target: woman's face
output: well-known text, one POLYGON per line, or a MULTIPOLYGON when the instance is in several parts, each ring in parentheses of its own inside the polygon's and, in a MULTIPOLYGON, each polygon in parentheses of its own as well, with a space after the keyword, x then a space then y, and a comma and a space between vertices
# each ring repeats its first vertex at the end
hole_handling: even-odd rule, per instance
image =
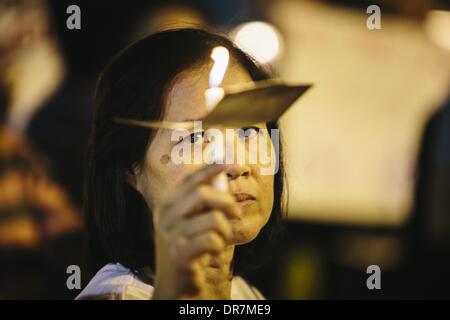
MULTIPOLYGON (((246 161, 240 164, 234 158, 233 164, 225 164, 225 171, 228 175, 229 191, 233 195, 237 193, 248 193, 256 200, 242 207, 243 213, 240 219, 231 220, 234 244, 242 244, 252 241, 258 234, 261 229, 268 221, 273 205, 274 176, 261 174, 261 164, 251 164, 248 160, 248 147, 245 147, 246 161)), ((171 130, 161 129, 155 135, 147 150, 145 161, 141 169, 136 175, 136 187, 143 196, 151 208, 160 205, 168 195, 174 192, 179 182, 185 177, 207 164, 203 163, 195 164, 176 164, 170 158, 173 147, 179 143, 198 143, 205 144, 199 136, 192 140, 189 136, 181 142, 174 141, 171 130)), ((166 102, 164 119, 171 121, 183 121, 201 118, 207 111, 204 99, 204 93, 208 86, 210 65, 199 66, 185 71, 176 78, 168 92, 166 102)), ((252 81, 247 72, 238 64, 234 63, 229 66, 222 83, 223 87, 245 83, 252 81)), ((235 135, 235 143, 245 143, 245 137, 235 135)), ((274 155, 270 137, 266 134, 266 144, 274 155)), ((262 123, 254 126, 267 129, 266 125, 262 123)))

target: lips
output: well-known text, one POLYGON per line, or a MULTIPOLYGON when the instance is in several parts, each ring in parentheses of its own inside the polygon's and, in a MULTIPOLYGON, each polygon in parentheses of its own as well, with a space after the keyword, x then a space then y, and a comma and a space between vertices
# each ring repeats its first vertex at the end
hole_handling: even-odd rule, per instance
POLYGON ((245 193, 233 193, 233 195, 238 205, 242 207, 246 207, 254 203, 256 198, 253 195, 245 193))
POLYGON ((233 195, 236 201, 239 202, 245 201, 248 200, 255 200, 255 197, 249 194, 245 193, 234 193, 233 195))

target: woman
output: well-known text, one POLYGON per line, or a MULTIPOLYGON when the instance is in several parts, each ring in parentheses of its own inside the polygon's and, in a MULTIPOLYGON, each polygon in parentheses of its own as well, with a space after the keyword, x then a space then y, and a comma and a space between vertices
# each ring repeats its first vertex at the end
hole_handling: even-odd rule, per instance
MULTIPOLYGON (((77 298, 84 299, 96 298, 117 299, 263 299, 262 294, 241 277, 249 263, 254 266, 267 254, 266 250, 281 222, 281 205, 283 182, 281 162, 275 175, 262 175, 258 164, 227 164, 223 165, 173 164, 169 155, 176 142, 171 141, 171 131, 165 129, 153 130, 114 123, 114 117, 137 119, 179 121, 199 118, 205 114, 204 92, 208 87, 208 78, 212 63, 210 57, 211 50, 218 45, 227 48, 230 54, 230 63, 222 83, 224 87, 254 81, 267 79, 267 75, 245 54, 224 37, 196 29, 177 29, 154 34, 139 41, 122 51, 102 73, 96 90, 94 122, 88 157, 85 210, 90 253, 95 270, 101 269, 77 298), (211 180, 222 171, 228 176, 229 192, 223 192, 211 187, 211 180)), ((187 141, 192 144, 205 142, 201 134, 190 134, 187 141)), ((276 123, 267 123, 253 129, 277 129, 276 123)))

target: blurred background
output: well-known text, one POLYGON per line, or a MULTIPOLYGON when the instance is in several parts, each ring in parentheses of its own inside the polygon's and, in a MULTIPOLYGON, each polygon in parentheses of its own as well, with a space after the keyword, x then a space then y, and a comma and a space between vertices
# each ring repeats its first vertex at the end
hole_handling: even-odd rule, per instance
MULTIPOLYGON (((154 1, 0 0, 0 299, 31 298, 72 299, 80 292, 66 288, 66 267, 72 264, 86 266, 83 244, 82 191, 84 153, 90 125, 93 92, 96 78, 109 59, 121 48, 152 32, 182 26, 206 26, 229 35, 236 43, 277 76, 286 81, 314 83, 314 87, 281 118, 281 126, 289 188, 286 231, 263 269, 246 276, 269 299, 353 299, 450 298, 450 95, 450 1, 442 0, 316 0, 216 0, 154 1), (373 263, 381 268, 381 290, 368 290, 366 268, 373 263), (81 30, 68 30, 66 7, 74 4, 81 8, 81 30), (374 4, 381 8, 381 29, 369 30, 367 7, 374 4)), ((82 287, 87 284, 90 275, 83 273, 82 287)))

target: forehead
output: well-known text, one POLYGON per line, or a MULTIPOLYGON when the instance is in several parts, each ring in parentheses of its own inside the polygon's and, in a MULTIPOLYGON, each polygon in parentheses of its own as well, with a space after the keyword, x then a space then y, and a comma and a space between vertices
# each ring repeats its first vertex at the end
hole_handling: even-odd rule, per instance
MULTIPOLYGON (((165 120, 174 121, 183 121, 189 119, 197 119, 203 116, 207 111, 204 98, 204 93, 209 85, 209 74, 213 64, 211 63, 188 69, 177 76, 168 92, 166 101, 165 120)), ((226 72, 221 86, 224 87, 251 82, 251 77, 241 65, 230 61, 230 64, 226 72)))

